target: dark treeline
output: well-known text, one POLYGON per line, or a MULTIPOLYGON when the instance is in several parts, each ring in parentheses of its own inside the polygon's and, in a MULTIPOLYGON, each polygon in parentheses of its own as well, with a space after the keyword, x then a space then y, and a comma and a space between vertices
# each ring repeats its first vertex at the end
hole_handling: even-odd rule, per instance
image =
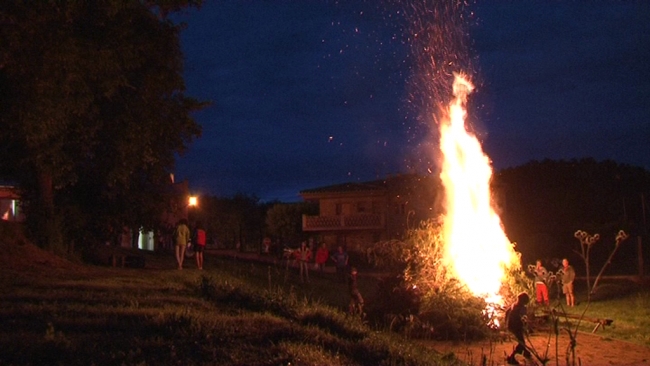
POLYGON ((278 201, 262 202, 254 195, 240 193, 230 197, 207 196, 201 197, 200 206, 190 209, 189 214, 190 222, 195 223, 199 220, 207 231, 210 244, 218 247, 231 249, 238 248, 243 251, 257 251, 261 249, 262 240, 266 237, 270 238, 277 248, 285 245, 294 247, 298 245, 300 241, 307 238, 302 232, 302 214, 317 214, 318 210, 313 204, 303 203, 283 203, 278 201))
MULTIPOLYGON (((641 236, 646 263, 650 263, 650 240, 647 234, 647 215, 650 192, 650 173, 641 168, 609 161, 598 162, 593 159, 570 160, 555 160, 533 161, 521 166, 505 169, 496 173, 493 182, 501 210, 500 214, 508 237, 517 244, 517 249, 522 255, 523 265, 531 264, 540 257, 551 270, 565 256, 581 271, 583 267, 579 240, 574 237, 576 231, 581 230, 592 234, 599 234, 601 238, 591 249, 592 272, 600 269, 615 246, 615 235, 622 229, 630 235, 617 252, 607 273, 615 274, 638 274, 638 241, 641 236)), ((270 237, 277 244, 294 246, 307 237, 301 230, 301 219, 303 214, 318 214, 318 207, 307 203, 260 202, 254 195, 239 194, 232 197, 202 197, 200 207, 190 213, 193 220, 201 219, 217 246, 234 249, 239 242, 242 250, 254 251, 258 250, 264 237, 270 237)))
POLYGON ((592 159, 554 161, 556 160, 533 161, 521 166, 500 171, 495 175, 494 185, 499 195, 502 207, 501 217, 507 234, 512 241, 517 242, 517 250, 522 253, 524 264, 532 263, 537 257, 549 263, 566 256, 580 269, 583 264, 579 242, 573 235, 578 229, 593 234, 599 233, 601 239, 591 248, 592 268, 600 269, 615 246, 614 239, 619 230, 624 230, 631 236, 622 245, 614 258, 610 272, 636 274, 638 270, 638 237, 642 236, 645 262, 649 264, 650 252, 647 230, 647 216, 650 191, 650 173, 642 168, 606 161, 598 162, 592 159))

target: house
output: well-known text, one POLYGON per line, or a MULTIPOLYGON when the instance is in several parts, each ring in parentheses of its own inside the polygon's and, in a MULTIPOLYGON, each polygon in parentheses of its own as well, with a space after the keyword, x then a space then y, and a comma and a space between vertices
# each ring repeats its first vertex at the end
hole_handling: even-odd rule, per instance
POLYGON ((304 201, 316 203, 319 208, 319 216, 302 215, 302 232, 316 236, 330 248, 334 248, 341 244, 349 251, 364 251, 375 242, 404 238, 408 229, 416 227, 423 220, 437 216, 440 212, 438 202, 443 192, 439 177, 408 174, 404 175, 390 176, 385 179, 359 183, 346 183, 305 190, 299 192, 304 201))
POLYGON ((5 221, 15 221, 19 222, 24 221, 24 216, 21 209, 20 202, 20 197, 19 193, 16 188, 12 185, 0 184, 0 218, 5 221))

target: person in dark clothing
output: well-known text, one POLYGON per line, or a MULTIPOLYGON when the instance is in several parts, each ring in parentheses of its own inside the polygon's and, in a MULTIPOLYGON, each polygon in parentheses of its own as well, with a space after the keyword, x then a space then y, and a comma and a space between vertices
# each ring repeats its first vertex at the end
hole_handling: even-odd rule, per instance
POLYGON ((348 283, 350 295, 349 312, 351 314, 363 314, 363 310, 364 302, 363 298, 358 289, 357 282, 357 269, 354 267, 352 267, 349 274, 348 279, 348 283))
POLYGON ((523 354, 526 359, 531 359, 531 352, 526 348, 524 336, 525 324, 527 318, 526 314, 527 310, 526 307, 530 300, 529 295, 523 292, 518 295, 517 302, 512 305, 507 312, 506 321, 507 329, 513 334, 517 341, 517 345, 511 354, 507 359, 507 363, 511 365, 518 365, 519 363, 515 357, 518 354, 523 354))
POLYGON ((204 252, 206 245, 206 232, 200 221, 197 221, 193 236, 194 251, 195 251, 197 267, 199 270, 203 270, 204 256, 204 252))
POLYGON ((348 265, 349 257, 342 246, 338 246, 337 251, 330 257, 335 263, 337 278, 339 281, 344 283, 346 271, 348 265))

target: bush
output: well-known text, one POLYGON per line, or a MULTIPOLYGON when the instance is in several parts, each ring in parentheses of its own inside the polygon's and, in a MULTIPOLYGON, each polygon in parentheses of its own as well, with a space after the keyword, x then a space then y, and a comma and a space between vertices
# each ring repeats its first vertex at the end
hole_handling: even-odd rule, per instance
MULTIPOLYGON (((466 340, 483 338, 491 333, 492 315, 485 311, 487 305, 485 300, 472 294, 465 285, 453 277, 442 264, 445 247, 442 237, 442 223, 436 220, 430 220, 422 223, 418 227, 409 231, 407 238, 404 242, 394 241, 379 243, 370 257, 376 266, 386 268, 400 268, 402 273, 384 279, 380 282, 375 299, 367 308, 369 317, 377 322, 381 322, 392 330, 401 332, 412 337, 421 337, 452 340, 466 340)), ((529 288, 529 281, 521 270, 513 270, 507 274, 508 279, 504 285, 504 295, 514 294, 529 288)))

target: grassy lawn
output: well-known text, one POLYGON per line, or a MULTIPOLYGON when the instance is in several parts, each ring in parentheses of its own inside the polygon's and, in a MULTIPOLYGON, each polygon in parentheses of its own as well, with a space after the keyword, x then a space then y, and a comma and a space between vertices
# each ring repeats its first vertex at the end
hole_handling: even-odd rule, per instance
MULTIPOLYGON (((650 347, 650 287, 620 280, 601 281, 597 290, 589 299, 584 283, 578 283, 576 289, 576 306, 571 308, 567 307, 563 295, 559 297, 555 289, 551 289, 551 308, 555 309, 558 316, 558 327, 563 333, 570 329, 573 334, 577 328, 579 332, 592 333, 604 338, 626 341, 650 347), (597 327, 596 319, 608 319, 612 321, 609 325, 597 327)), ((531 308, 537 316, 547 314, 539 308, 531 308)), ((550 331, 551 327, 549 323, 542 323, 542 332, 550 331)))
MULTIPOLYGON (((586 318, 609 319, 614 320, 610 325, 598 329, 595 333, 604 337, 628 341, 650 347, 650 288, 638 285, 629 282, 617 281, 600 283, 597 290, 591 297, 591 301, 587 302, 587 290, 578 291, 576 299, 577 305, 573 308, 563 308, 567 313, 576 314, 585 314, 586 318)), ((595 327, 595 323, 582 320, 579 326, 580 331, 592 332, 595 327)), ((571 320, 572 330, 577 325, 577 320, 571 320)))
POLYGON ((287 278, 284 268, 278 266, 237 262, 218 258, 207 258, 205 271, 194 270, 192 263, 183 271, 175 270, 173 255, 149 254, 147 258, 147 268, 137 269, 73 266, 66 268, 51 269, 46 265, 20 270, 3 271, 0 278, 0 364, 23 365, 49 364, 72 365, 211 365, 411 365, 456 364, 454 360, 444 360, 434 351, 389 334, 372 330, 358 319, 339 311, 348 300, 344 285, 314 276, 310 284, 302 286, 292 271, 287 278))
MULTIPOLYGON (((312 274, 310 284, 302 284, 296 272, 280 265, 249 262, 220 257, 207 257, 204 271, 197 271, 191 259, 183 271, 177 271, 172 253, 146 253, 146 268, 136 269, 66 264, 41 258, 33 266, 24 260, 0 272, 0 364, 21 365, 53 364, 70 365, 395 365, 462 365, 453 354, 442 355, 432 349, 390 333, 370 327, 359 318, 346 315, 344 310, 349 299, 346 286, 333 281, 334 274, 312 274)), ((597 331, 600 336, 629 341, 650 346, 650 292, 636 285, 603 282, 585 314, 589 317, 614 319, 613 324, 597 331)), ((371 301, 377 279, 362 275, 359 285, 366 299, 371 301)), ((580 291, 577 298, 579 305, 566 312, 580 315, 586 307, 586 293, 580 291)), ((595 324, 583 321, 579 329, 590 333, 595 324)), ((561 319, 561 327, 575 327, 576 320, 561 319)))

